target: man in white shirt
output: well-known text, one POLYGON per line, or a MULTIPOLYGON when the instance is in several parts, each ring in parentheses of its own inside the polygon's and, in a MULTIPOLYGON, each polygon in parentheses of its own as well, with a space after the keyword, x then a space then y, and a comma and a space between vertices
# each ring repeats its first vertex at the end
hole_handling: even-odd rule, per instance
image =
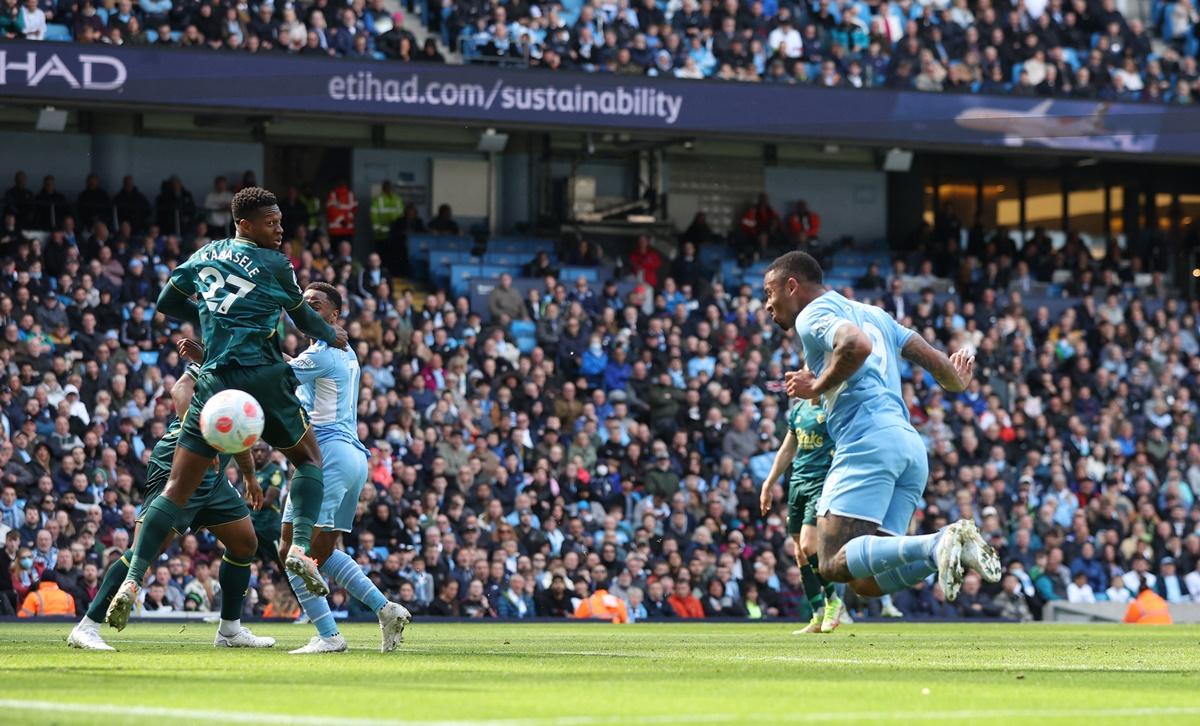
POLYGON ((44 11, 39 8, 37 0, 26 0, 21 12, 23 20, 23 33, 25 38, 31 40, 43 40, 47 29, 47 21, 44 11))
POLYGON ((206 194, 204 205, 206 212, 206 220, 214 237, 220 238, 229 230, 231 221, 231 205, 233 194, 228 188, 227 179, 223 176, 218 176, 214 181, 214 188, 206 194))
POLYGON ((791 59, 797 59, 801 57, 803 49, 803 43, 801 35, 792 25, 791 20, 785 18, 780 23, 778 27, 768 35, 768 46, 771 51, 779 50, 784 57, 791 59))

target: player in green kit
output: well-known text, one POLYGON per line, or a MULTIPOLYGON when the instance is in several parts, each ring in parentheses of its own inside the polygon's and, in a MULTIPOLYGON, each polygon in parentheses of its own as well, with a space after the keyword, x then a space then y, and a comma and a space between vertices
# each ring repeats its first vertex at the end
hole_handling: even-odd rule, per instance
POLYGON ((264 500, 262 508, 252 513, 251 518, 259 542, 258 555, 262 562, 279 562, 278 542, 281 536, 281 522, 284 497, 283 487, 286 482, 285 472, 271 457, 271 448, 261 440, 251 449, 256 470, 257 481, 264 493, 264 500))
POLYGON ((830 632, 841 623, 842 603, 832 583, 824 581, 818 573, 818 545, 816 508, 831 464, 834 451, 833 444, 826 427, 825 412, 820 406, 805 400, 797 400, 789 413, 789 426, 787 434, 776 456, 772 469, 762 487, 760 497, 761 512, 766 515, 771 509, 774 483, 789 469, 787 527, 795 547, 797 563, 800 567, 804 589, 813 612, 809 625, 793 634, 830 632), (819 613, 824 606, 824 614, 819 613))
MULTIPOLYGON (((174 534, 206 528, 225 546, 218 580, 222 594, 220 623, 214 647, 266 648, 275 645, 274 639, 254 635, 239 622, 250 575, 251 558, 257 547, 255 533, 250 524, 251 507, 262 506, 262 493, 254 479, 254 462, 247 451, 234 457, 220 455, 216 468, 210 468, 174 525, 174 534), (232 457, 236 458, 238 466, 247 482, 245 501, 224 475, 232 457)), ((128 572, 132 550, 110 566, 93 601, 86 614, 71 632, 67 642, 72 647, 91 650, 115 650, 100 637, 99 628, 108 607, 128 572)), ((161 495, 169 476, 182 425, 176 418, 153 449, 148 463, 145 496, 147 506, 161 495)), ((172 388, 172 396, 178 412, 185 416, 192 399, 195 381, 199 374, 199 366, 192 364, 172 388)))
POLYGON ((105 615, 109 625, 123 629, 147 567, 157 554, 217 452, 204 440, 199 427, 199 412, 211 396, 225 389, 239 389, 257 398, 266 418, 261 439, 285 454, 296 469, 290 488, 295 512, 293 543, 284 567, 300 577, 311 592, 324 596, 329 590, 309 553, 314 522, 319 513, 323 494, 322 458, 317 441, 295 392, 298 382, 282 355, 275 337, 280 310, 286 311, 301 332, 341 350, 347 347, 346 331, 325 322, 304 300, 288 259, 278 251, 282 239, 281 214, 275 195, 260 187, 248 187, 234 195, 231 209, 238 236, 208 243, 173 271, 157 302, 158 313, 200 326, 207 355, 197 380, 190 415, 185 416, 169 479, 162 494, 148 506, 133 549, 130 571, 105 615))

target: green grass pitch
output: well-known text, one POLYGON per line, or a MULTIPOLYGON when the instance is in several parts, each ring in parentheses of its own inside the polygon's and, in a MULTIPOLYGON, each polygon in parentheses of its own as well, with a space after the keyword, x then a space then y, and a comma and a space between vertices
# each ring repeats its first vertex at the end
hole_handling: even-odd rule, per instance
POLYGON ((414 623, 400 652, 378 654, 377 628, 367 624, 344 627, 352 652, 328 656, 288 656, 286 650, 307 642, 312 628, 294 625, 255 625, 254 632, 275 636, 280 644, 268 651, 216 651, 211 645, 215 626, 197 623, 183 625, 134 623, 122 634, 104 630, 119 653, 80 652, 64 645, 70 625, 2 624, 0 633, 0 724, 228 723, 366 726, 387 723, 447 726, 586 726, 605 724, 925 723, 1200 723, 1200 627, 1139 628, 1115 626, 907 624, 845 626, 829 636, 791 637, 792 624, 585 625, 495 625, 414 623))

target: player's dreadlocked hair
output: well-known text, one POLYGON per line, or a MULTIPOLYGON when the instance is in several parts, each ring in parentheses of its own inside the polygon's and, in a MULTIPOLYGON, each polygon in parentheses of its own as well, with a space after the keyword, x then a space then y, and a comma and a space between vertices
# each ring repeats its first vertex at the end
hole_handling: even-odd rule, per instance
POLYGON ((232 215, 235 222, 248 218, 260 209, 278 205, 278 201, 275 195, 267 189, 260 187, 247 187, 236 193, 232 199, 231 208, 232 215))
POLYGON ((767 269, 767 274, 776 273, 782 275, 785 279, 794 276, 798 281, 819 284, 823 283, 823 272, 818 262, 810 255, 801 251, 791 251, 777 258, 767 269))
POLYGON ((316 290, 325 294, 329 299, 331 303, 339 312, 342 308, 343 300, 341 295, 337 288, 330 284, 322 281, 309 283, 305 290, 316 290))

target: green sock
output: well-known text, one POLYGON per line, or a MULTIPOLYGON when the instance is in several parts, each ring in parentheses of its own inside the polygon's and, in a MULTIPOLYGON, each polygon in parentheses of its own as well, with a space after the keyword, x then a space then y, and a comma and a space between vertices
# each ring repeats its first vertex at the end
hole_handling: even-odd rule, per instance
POLYGON ((319 514, 323 496, 323 474, 320 468, 312 464, 305 464, 298 467, 291 481, 290 495, 293 511, 293 545, 299 546, 307 553, 311 544, 312 529, 316 519, 319 514))
POLYGON ((130 567, 125 579, 133 581, 137 586, 141 587, 146 571, 158 555, 163 545, 171 536, 180 511, 179 507, 164 496, 157 496, 146 509, 133 549, 130 567))
POLYGON ((817 553, 808 557, 808 562, 814 572, 814 575, 822 587, 825 599, 828 600, 837 597, 837 592, 835 584, 827 581, 819 575, 819 563, 817 553))
POLYGON ((222 591, 221 618, 225 620, 235 620, 240 619, 244 601, 251 575, 251 559, 242 560, 227 553, 223 556, 218 579, 222 591))
POLYGON ((102 581, 95 598, 90 605, 85 616, 98 623, 104 622, 109 605, 124 580, 132 559, 133 551, 128 549, 121 558, 110 566, 102 581))
POLYGON ((816 557, 814 554, 801 568, 802 582, 807 599, 814 614, 824 605, 825 597, 821 580, 816 570, 816 557))

